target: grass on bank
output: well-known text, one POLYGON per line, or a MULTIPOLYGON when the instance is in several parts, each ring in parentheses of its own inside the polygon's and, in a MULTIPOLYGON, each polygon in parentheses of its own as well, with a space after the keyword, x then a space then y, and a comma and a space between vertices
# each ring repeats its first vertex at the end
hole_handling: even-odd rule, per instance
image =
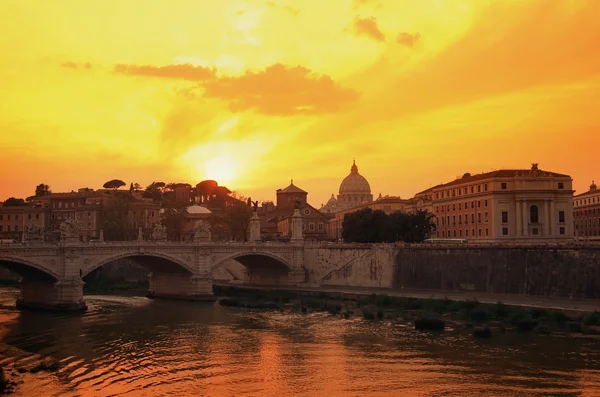
POLYGON ((245 302, 252 301, 267 301, 273 303, 272 307, 282 309, 286 304, 304 313, 311 311, 327 312, 334 315, 340 315, 344 318, 349 318, 358 313, 366 320, 375 321, 400 319, 410 321, 419 321, 418 329, 443 329, 440 321, 456 321, 466 323, 467 327, 475 327, 474 337, 491 337, 491 329, 485 325, 493 323, 503 332, 508 328, 523 332, 533 331, 548 332, 549 329, 592 334, 600 333, 595 327, 600 325, 600 313, 596 312, 572 318, 560 311, 540 308, 526 308, 506 305, 500 302, 493 304, 480 303, 476 300, 456 301, 445 299, 422 299, 373 294, 349 301, 340 299, 335 299, 326 293, 308 295, 302 292, 279 290, 267 290, 244 288, 229 286, 215 286, 214 291, 217 296, 223 296, 245 302))

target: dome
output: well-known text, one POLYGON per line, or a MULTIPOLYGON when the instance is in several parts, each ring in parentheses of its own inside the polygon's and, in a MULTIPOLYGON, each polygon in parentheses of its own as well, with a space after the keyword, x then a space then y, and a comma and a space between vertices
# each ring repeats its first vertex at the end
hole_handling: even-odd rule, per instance
POLYGON ((350 175, 344 178, 340 186, 339 191, 339 195, 348 194, 371 194, 370 186, 366 178, 358 173, 358 168, 354 161, 353 163, 350 175))
POLYGON ((326 206, 333 206, 337 204, 337 200, 332 192, 331 198, 327 201, 327 202, 326 206))

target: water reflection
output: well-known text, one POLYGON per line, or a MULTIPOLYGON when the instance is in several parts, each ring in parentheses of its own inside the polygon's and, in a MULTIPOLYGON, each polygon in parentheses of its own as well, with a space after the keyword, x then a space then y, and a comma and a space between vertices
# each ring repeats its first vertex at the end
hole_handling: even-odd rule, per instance
POLYGON ((45 379, 32 378, 28 382, 39 382, 46 395, 63 395, 67 390, 78 396, 197 396, 278 396, 291 395, 314 396, 461 396, 468 395, 587 396, 600 395, 600 344, 597 340, 525 335, 506 335, 479 342, 466 333, 420 334, 410 328, 384 323, 371 323, 356 319, 345 320, 322 314, 305 315, 279 312, 253 312, 207 304, 154 300, 138 297, 92 296, 86 298, 90 310, 82 315, 56 315, 34 312, 17 312, 6 309, 13 298, 7 289, 0 293, 1 336, 3 341, 29 351, 53 356, 61 361, 62 367, 54 384, 45 379))

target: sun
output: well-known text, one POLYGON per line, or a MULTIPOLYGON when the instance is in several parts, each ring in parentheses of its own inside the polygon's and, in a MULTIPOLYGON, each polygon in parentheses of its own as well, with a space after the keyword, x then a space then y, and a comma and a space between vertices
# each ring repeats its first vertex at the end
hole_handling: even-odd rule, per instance
POLYGON ((219 155, 221 156, 214 157, 208 160, 204 164, 204 174, 207 179, 211 179, 217 181, 221 185, 226 185, 230 184, 235 180, 237 164, 230 156, 224 155, 219 155))

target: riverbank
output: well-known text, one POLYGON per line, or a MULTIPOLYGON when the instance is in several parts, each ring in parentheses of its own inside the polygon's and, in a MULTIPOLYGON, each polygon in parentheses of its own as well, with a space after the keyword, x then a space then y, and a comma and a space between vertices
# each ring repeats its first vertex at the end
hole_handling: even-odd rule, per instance
POLYGON ((359 317, 372 321, 388 321, 413 325, 420 330, 469 329, 475 337, 490 337, 495 334, 503 334, 507 332, 529 332, 588 335, 600 335, 600 313, 596 311, 569 311, 507 304, 501 301, 493 302, 482 302, 476 299, 460 299, 440 298, 433 296, 395 296, 386 294, 362 293, 355 291, 338 291, 285 287, 263 288, 248 286, 215 285, 214 289, 221 305, 257 309, 288 309, 304 313, 319 311, 346 318, 359 317))
POLYGON ((55 373, 59 368, 58 362, 54 359, 50 357, 45 357, 38 354, 30 353, 10 345, 0 343, 0 394, 8 394, 20 390, 22 386, 27 382, 30 376, 34 376, 37 378, 45 376, 41 373, 47 373, 46 376, 50 373, 55 373))

